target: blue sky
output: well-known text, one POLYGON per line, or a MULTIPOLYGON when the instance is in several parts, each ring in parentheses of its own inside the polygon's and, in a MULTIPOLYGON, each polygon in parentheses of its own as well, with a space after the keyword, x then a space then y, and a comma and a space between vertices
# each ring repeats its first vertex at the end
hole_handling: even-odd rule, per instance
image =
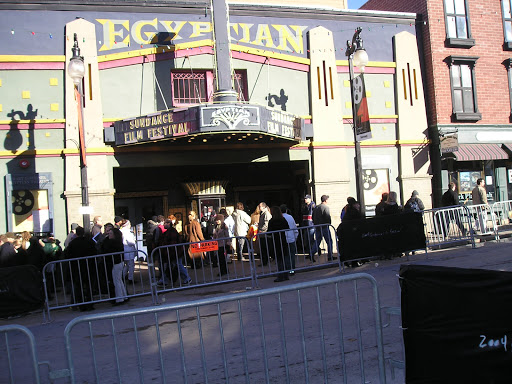
POLYGON ((357 9, 365 3, 366 3, 367 0, 348 0, 348 9, 357 9))

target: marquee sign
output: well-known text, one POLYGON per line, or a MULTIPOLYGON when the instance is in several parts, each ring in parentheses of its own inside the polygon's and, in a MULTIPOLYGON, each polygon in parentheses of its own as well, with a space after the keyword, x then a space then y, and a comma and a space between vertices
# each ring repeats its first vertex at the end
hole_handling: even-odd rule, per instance
POLYGON ((303 120, 289 113, 260 106, 241 104, 233 104, 231 105, 219 105, 197 106, 186 109, 172 110, 157 113, 123 120, 114 123, 115 139, 115 145, 125 145, 151 142, 196 134, 212 132, 254 131, 256 133, 263 133, 300 142, 303 129, 303 120))

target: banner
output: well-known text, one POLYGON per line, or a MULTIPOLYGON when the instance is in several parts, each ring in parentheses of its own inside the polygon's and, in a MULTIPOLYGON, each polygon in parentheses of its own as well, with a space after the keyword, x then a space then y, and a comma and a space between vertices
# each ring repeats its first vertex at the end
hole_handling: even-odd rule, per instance
POLYGON ((353 79, 353 90, 355 109, 354 124, 354 128, 356 132, 356 137, 358 141, 364 140, 372 138, 366 93, 363 74, 361 74, 353 79))
POLYGON ((421 213, 411 212, 385 216, 378 216, 371 218, 341 222, 337 230, 338 237, 340 242, 339 247, 343 260, 348 260, 399 253, 426 248, 426 240, 424 232, 424 225, 421 213))
POLYGON ((512 379, 512 325, 507 307, 512 301, 512 272, 419 265, 407 265, 400 268, 402 323, 405 349, 406 379, 407 384, 424 383, 476 383, 483 384, 510 383, 512 379))

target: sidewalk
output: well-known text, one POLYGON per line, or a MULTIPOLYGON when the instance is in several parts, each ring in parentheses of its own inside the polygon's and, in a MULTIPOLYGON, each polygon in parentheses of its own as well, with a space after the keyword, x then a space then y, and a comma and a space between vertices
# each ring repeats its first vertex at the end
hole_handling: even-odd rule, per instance
MULTIPOLYGON (((503 240, 499 243, 491 242, 479 243, 475 249, 468 246, 464 246, 443 250, 416 253, 412 256, 387 260, 372 261, 357 268, 346 268, 345 274, 358 273, 367 273, 373 276, 378 284, 381 306, 399 307, 400 301, 400 295, 397 275, 401 264, 421 264, 468 268, 475 268, 512 271, 512 242, 503 240)), ((53 369, 61 369, 65 368, 66 359, 63 338, 64 328, 74 318, 83 314, 69 309, 54 311, 52 317, 54 321, 48 324, 42 324, 43 317, 40 310, 21 317, 7 320, 0 320, 0 325, 17 324, 25 326, 31 330, 35 337, 37 344, 39 361, 49 360, 53 369)), ((221 296, 232 293, 243 292, 250 286, 250 282, 245 281, 207 287, 193 288, 180 291, 167 293, 161 297, 162 302, 169 303, 178 303, 216 296, 221 296)), ((390 326, 384 330, 385 352, 387 357, 402 360, 402 344, 399 318, 394 318, 390 326)), ((323 279, 339 275, 338 267, 297 273, 288 281, 279 285, 323 279)), ((121 309, 152 307, 151 296, 133 298, 121 309)), ((95 305, 96 309, 91 314, 117 311, 109 303, 95 305)), ((274 277, 257 280, 261 289, 275 287, 274 277)), ((397 371, 396 379, 392 381, 388 372, 388 382, 404 382, 403 371, 397 371)), ((46 368, 41 369, 44 377, 46 368)))

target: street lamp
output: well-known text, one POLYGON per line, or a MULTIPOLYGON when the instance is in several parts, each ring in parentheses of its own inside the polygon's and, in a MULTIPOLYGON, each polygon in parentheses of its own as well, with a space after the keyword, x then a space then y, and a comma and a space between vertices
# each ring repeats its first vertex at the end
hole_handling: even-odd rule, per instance
POLYGON ((78 119, 79 141, 80 162, 81 174, 81 191, 82 203, 81 212, 83 216, 83 228, 87 234, 90 230, 90 214, 88 190, 87 165, 86 158, 86 149, 84 128, 83 107, 83 85, 82 81, 85 75, 85 68, 83 56, 80 56, 80 49, 78 46, 77 34, 75 32, 74 37, 74 44, 72 50, 72 56, 68 65, 68 75, 72 78, 74 85, 74 95, 77 103, 78 119))
POLYGON ((362 28, 358 27, 355 32, 351 41, 347 41, 346 57, 348 57, 351 94, 351 98, 353 122, 353 128, 355 148, 355 157, 354 161, 355 165, 356 180, 357 198, 360 204, 363 217, 365 216, 365 208, 362 170, 360 140, 358 133, 358 127, 356 127, 356 118, 357 114, 354 91, 354 64, 363 72, 368 62, 368 55, 363 46, 363 42, 360 35, 362 28))

